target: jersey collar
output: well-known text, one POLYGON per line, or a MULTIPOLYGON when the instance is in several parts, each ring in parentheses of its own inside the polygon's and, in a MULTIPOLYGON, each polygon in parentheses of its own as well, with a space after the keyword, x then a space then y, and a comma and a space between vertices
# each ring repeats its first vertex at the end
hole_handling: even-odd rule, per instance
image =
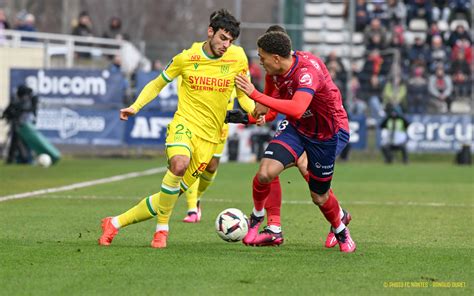
POLYGON ((204 45, 207 43, 205 42, 204 41, 201 47, 201 50, 204 56, 208 59, 213 60, 217 60, 221 58, 223 56, 219 57, 215 57, 208 55, 206 51, 204 49, 204 45))

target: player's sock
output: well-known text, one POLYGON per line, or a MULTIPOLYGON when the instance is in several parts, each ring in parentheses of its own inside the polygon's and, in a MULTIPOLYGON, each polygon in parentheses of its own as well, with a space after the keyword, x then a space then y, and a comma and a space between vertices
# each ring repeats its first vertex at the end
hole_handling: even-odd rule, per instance
POLYGON ((158 224, 163 224, 167 225, 169 221, 171 214, 180 192, 180 182, 182 179, 182 177, 174 175, 169 169, 165 175, 163 179, 161 187, 160 196, 157 207, 158 209, 158 224))
POLYGON ((270 186, 270 191, 266 200, 265 204, 265 208, 267 215, 267 219, 268 225, 272 225, 280 227, 281 223, 281 187, 279 177, 276 177, 272 182, 270 186))
POLYGON ((200 180, 201 179, 197 179, 194 184, 191 185, 185 192, 186 199, 187 203, 187 211, 188 213, 192 212, 197 213, 198 190, 200 180))
POLYGON ((200 176, 199 179, 199 183, 197 195, 200 198, 209 187, 213 182, 217 174, 217 170, 213 173, 211 173, 205 170, 200 176))
POLYGON ((270 230, 274 233, 281 233, 281 226, 272 225, 268 225, 266 228, 270 230))
POLYGON ((262 211, 264 207, 266 199, 270 191, 271 185, 271 183, 260 183, 256 175, 253 180, 253 194, 254 208, 258 211, 262 211))
POLYGON ((113 218, 112 221, 113 225, 118 229, 125 226, 139 222, 144 221, 156 216, 156 212, 158 201, 160 197, 159 193, 147 197, 143 199, 135 206, 124 213, 118 216, 113 218), (116 223, 117 223, 119 227, 116 227, 116 223))
POLYGON ((330 223, 333 228, 334 229, 338 229, 341 224, 342 224, 340 216, 340 207, 338 202, 332 190, 331 188, 329 191, 329 197, 327 201, 321 206, 318 206, 325 217, 330 223))

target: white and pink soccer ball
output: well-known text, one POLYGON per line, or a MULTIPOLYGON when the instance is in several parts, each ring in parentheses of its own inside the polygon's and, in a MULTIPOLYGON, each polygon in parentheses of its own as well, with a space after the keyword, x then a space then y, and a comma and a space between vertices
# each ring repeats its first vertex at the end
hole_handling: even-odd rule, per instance
POLYGON ((231 242, 236 242, 242 240, 248 232, 248 220, 241 210, 234 208, 230 208, 224 210, 217 216, 215 224, 217 233, 224 241, 231 242))

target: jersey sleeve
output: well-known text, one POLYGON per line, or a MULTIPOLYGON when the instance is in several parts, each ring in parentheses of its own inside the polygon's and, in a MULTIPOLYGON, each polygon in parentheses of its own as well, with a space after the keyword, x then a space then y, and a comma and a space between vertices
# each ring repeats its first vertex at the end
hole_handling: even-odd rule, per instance
POLYGON ((301 68, 303 69, 299 69, 298 73, 295 73, 295 79, 297 79, 297 82, 295 91, 301 91, 306 92, 312 95, 316 92, 320 83, 320 79, 319 75, 310 69, 306 68, 301 68))
POLYGON ((180 53, 171 60, 164 71, 156 78, 148 83, 142 90, 136 100, 131 106, 136 112, 140 111, 143 107, 155 99, 164 87, 175 78, 181 74, 182 64, 182 57, 183 53, 180 53))
MULTIPOLYGON (((240 106, 247 112, 249 113, 253 112, 253 111, 255 107, 255 102, 248 97, 243 91, 236 87, 235 88, 236 92, 238 101, 240 106)), ((246 57, 245 53, 242 48, 240 55, 239 53, 239 72, 237 73, 241 74, 246 75, 249 80, 250 80, 250 76, 247 57, 246 57)))

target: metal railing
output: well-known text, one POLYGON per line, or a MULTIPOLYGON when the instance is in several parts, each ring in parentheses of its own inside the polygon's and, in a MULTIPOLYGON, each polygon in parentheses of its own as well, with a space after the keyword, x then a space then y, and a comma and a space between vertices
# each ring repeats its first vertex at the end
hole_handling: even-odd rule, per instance
POLYGON ((55 56, 64 56, 66 67, 70 68, 74 67, 74 59, 76 55, 86 54, 95 57, 120 55, 122 47, 130 42, 112 39, 93 37, 86 37, 70 35, 39 32, 31 32, 12 30, 0 30, 0 47, 27 48, 38 48, 43 49, 45 53, 44 58, 44 67, 49 68, 51 64, 51 58, 55 56))

